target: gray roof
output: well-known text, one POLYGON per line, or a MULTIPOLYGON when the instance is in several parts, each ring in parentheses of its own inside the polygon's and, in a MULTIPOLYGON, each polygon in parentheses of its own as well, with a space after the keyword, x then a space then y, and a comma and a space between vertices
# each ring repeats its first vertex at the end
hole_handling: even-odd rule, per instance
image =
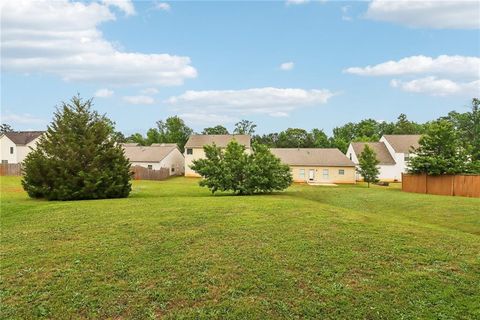
POLYGON ((421 136, 422 135, 384 135, 384 137, 393 148, 394 149, 396 153, 410 153, 412 147, 414 148, 418 148, 419 146, 419 140, 421 136))
POLYGON ((363 151, 366 145, 373 149, 373 150, 376 154, 377 159, 380 161, 379 165, 395 165, 396 163, 395 161, 388 150, 384 142, 352 142, 352 146, 358 158, 363 151))
POLYGON ((17 145, 25 145, 31 142, 40 136, 45 132, 42 131, 20 131, 16 132, 7 132, 3 134, 6 136, 13 142, 17 145))
POLYGON ((171 151, 178 148, 176 144, 168 144, 164 145, 160 144, 156 144, 151 146, 140 146, 138 145, 134 146, 130 144, 122 144, 124 151, 126 157, 132 162, 159 162, 163 160, 171 151))
POLYGON ((250 135, 191 135, 185 146, 187 148, 200 148, 206 145, 210 145, 214 143, 217 147, 225 148, 231 140, 235 139, 238 143, 244 145, 248 148, 250 148, 250 135))
POLYGON ((356 165, 342 153, 339 149, 333 148, 271 148, 270 151, 284 163, 290 165, 317 166, 330 166, 349 167, 353 167, 356 165))

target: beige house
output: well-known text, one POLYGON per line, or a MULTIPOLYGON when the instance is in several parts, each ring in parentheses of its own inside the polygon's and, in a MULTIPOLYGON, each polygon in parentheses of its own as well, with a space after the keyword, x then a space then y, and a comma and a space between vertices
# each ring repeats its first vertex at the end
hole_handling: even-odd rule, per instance
POLYGON ((158 170, 161 168, 168 168, 170 175, 183 175, 184 171, 184 158, 177 145, 175 144, 153 144, 150 146, 140 146, 134 143, 127 143, 122 145, 126 157, 129 159, 132 166, 139 166, 154 170, 158 170))
POLYGON ((0 135, 0 147, 1 163, 6 164, 15 164, 22 163, 27 155, 31 150, 30 148, 34 149, 39 139, 43 133, 43 131, 22 131, 20 132, 7 132, 0 135))
POLYGON ((190 177, 201 177, 195 171, 190 168, 192 164, 193 160, 205 158, 205 154, 203 148, 204 145, 209 145, 214 144, 221 148, 225 148, 231 140, 235 140, 246 147, 247 152, 250 152, 250 135, 191 135, 185 146, 185 176, 190 177))
POLYGON ((273 148, 269 150, 284 163, 290 166, 294 182, 319 183, 351 184, 355 183, 355 164, 344 155, 339 149, 333 148, 273 148))
MULTIPOLYGON (((406 172, 408 164, 408 160, 416 154, 412 154, 412 148, 418 148, 421 135, 383 135, 379 142, 352 142, 349 147, 346 154, 357 166, 359 162, 359 157, 366 145, 372 148, 376 154, 379 161, 379 179, 383 181, 401 181, 402 173, 406 172)), ((361 178, 357 173, 357 180, 361 180, 361 178)))

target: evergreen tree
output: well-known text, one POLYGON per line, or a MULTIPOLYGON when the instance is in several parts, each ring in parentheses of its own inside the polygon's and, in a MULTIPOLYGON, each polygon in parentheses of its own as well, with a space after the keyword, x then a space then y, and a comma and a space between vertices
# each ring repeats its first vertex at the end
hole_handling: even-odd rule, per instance
POLYGON ((92 100, 83 101, 80 97, 73 97, 70 103, 62 103, 55 113, 53 122, 47 127, 47 131, 40 139, 37 147, 28 154, 23 164, 24 174, 22 184, 29 196, 37 198, 46 198, 50 200, 68 200, 114 198, 127 197, 131 189, 131 183, 130 164, 117 140, 117 136, 114 130, 112 122, 105 117, 91 110, 92 100))
POLYGON ((452 123, 446 120, 443 119, 430 123, 425 133, 421 138, 419 142, 420 147, 413 151, 417 155, 409 160, 409 172, 414 173, 423 173, 431 175, 454 174, 469 172, 469 160, 465 149, 462 145, 452 123))
POLYGON ((366 145, 359 157, 359 167, 358 172, 363 178, 365 182, 367 182, 369 188, 370 183, 373 183, 378 181, 379 170, 378 166, 379 162, 373 149, 366 145))
POLYGON ((0 134, 4 134, 5 133, 14 131, 12 127, 8 124, 6 124, 4 123, 0 125, 0 134))

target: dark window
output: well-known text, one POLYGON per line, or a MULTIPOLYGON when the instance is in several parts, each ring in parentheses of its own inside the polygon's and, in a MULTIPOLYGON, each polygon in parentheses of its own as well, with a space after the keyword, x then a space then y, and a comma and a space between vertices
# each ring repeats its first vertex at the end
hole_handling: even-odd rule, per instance
POLYGON ((352 160, 352 153, 350 153, 349 156, 350 160, 352 160))
POLYGON ((14 147, 10 147, 10 154, 13 154, 14 152, 14 147))
POLYGON ((338 175, 344 175, 345 173, 344 169, 339 169, 338 173, 340 174, 338 175))
POLYGON ((192 155, 193 153, 193 149, 191 148, 187 148, 186 152, 187 150, 187 155, 192 155))
POLYGON ((153 168, 152 165, 148 165, 148 169, 152 169, 153 168))
POLYGON ((1 163, 4 164, 8 164, 8 160, 2 160, 1 163))
POLYGON ((407 162, 408 162, 410 157, 409 154, 404 154, 404 161, 407 162))
POLYGON ((173 166, 171 169, 172 174, 174 171, 175 173, 175 168, 173 166))

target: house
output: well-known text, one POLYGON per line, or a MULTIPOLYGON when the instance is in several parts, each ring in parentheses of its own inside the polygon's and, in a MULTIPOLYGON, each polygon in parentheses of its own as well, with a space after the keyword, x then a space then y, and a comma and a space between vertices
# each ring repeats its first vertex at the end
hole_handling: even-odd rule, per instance
POLYGON ((125 155, 129 159, 132 166, 139 166, 151 169, 158 170, 161 168, 168 168, 170 175, 183 175, 184 171, 184 158, 177 145, 175 144, 153 144, 150 146, 141 146, 135 143, 126 143, 122 145, 125 155))
POLYGON ((249 135, 191 135, 185 146, 185 176, 190 177, 199 177, 201 176, 189 167, 192 165, 193 160, 201 159, 205 157, 203 146, 208 145, 214 144, 221 148, 225 148, 231 140, 235 140, 246 147, 247 152, 250 152, 251 139, 249 135))
POLYGON ((281 160, 281 162, 290 166, 294 182, 321 183, 352 184, 356 182, 355 175, 355 164, 342 153, 339 149, 333 148, 271 148, 270 151, 281 160))
MULTIPOLYGON (((418 148, 421 135, 383 135, 379 142, 353 142, 349 145, 346 155, 358 166, 359 161, 358 159, 363 150, 365 145, 369 145, 375 152, 379 161, 380 161, 379 166, 380 171, 379 175, 379 179, 383 181, 401 181, 402 177, 402 173, 406 172, 409 158, 415 155, 411 152, 413 148, 418 148)), ((357 180, 362 179, 357 173, 357 180)))
POLYGON ((17 132, 7 132, 0 135, 0 142, 1 164, 15 164, 22 163, 28 154, 31 150, 30 148, 34 149, 39 139, 42 135, 44 131, 21 131, 17 132))

